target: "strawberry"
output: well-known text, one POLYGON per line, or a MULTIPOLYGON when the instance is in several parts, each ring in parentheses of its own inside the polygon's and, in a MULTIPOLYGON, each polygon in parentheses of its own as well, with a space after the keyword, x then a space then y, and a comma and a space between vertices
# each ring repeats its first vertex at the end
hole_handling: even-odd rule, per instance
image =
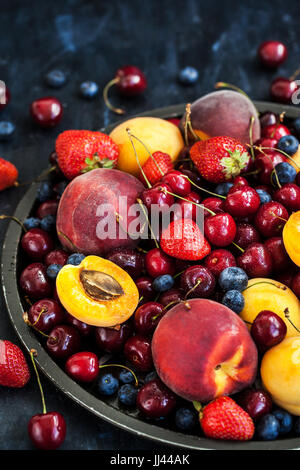
POLYGON ((5 340, 0 340, 0 385, 10 387, 19 388, 24 387, 30 378, 30 374, 28 366, 25 358, 23 353, 20 348, 9 341, 5 340))
POLYGON ((210 245, 204 237, 199 227, 193 220, 187 219, 182 219, 178 220, 174 220, 162 233, 160 243, 161 249, 167 254, 178 259, 187 260, 201 260, 210 253, 211 249, 210 245))
POLYGON ((119 154, 119 148, 108 135, 100 132, 85 130, 67 130, 58 135, 55 146, 58 164, 67 179, 72 179, 80 174, 96 168, 113 168, 116 166, 119 154))
MULTIPOLYGON (((152 154, 153 158, 149 157, 146 161, 142 167, 142 169, 148 181, 152 184, 159 182, 164 175, 173 169, 173 165, 172 160, 169 154, 157 151, 152 154)), ((145 186, 146 182, 142 172, 141 172, 140 176, 140 180, 141 180, 145 186)))
POLYGON ((1 191, 14 185, 17 185, 16 181, 18 177, 18 171, 14 165, 10 162, 7 161, 2 158, 0 158, 0 191, 1 191))
POLYGON ((231 398, 227 396, 223 396, 216 399, 211 402, 202 409, 200 409, 199 418, 202 429, 206 437, 215 439, 232 440, 239 440, 241 441, 250 440, 253 436, 255 430, 253 421, 249 414, 245 411, 231 398))
POLYGON ((196 142, 190 149, 190 155, 192 160, 196 166, 201 176, 208 181, 214 183, 221 183, 231 179, 239 175, 241 171, 247 168, 251 158, 246 147, 234 138, 222 136, 217 136, 201 141, 196 142))

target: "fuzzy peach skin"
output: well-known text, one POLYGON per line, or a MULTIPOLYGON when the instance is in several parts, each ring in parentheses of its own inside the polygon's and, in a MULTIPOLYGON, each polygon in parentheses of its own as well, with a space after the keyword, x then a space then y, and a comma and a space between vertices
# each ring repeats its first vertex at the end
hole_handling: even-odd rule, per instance
POLYGON ((158 374, 163 382, 172 390, 181 397, 193 401, 207 402, 219 396, 233 394, 252 384, 255 380, 257 368, 257 350, 244 322, 230 309, 214 301, 206 299, 192 299, 175 306, 167 312, 158 325, 153 336, 152 345, 153 360, 158 374))
POLYGON ((128 227, 135 218, 136 214, 128 215, 129 208, 132 204, 136 204, 136 200, 144 188, 143 184, 133 176, 115 169, 96 169, 77 177, 69 183, 62 196, 58 207, 56 228, 60 241, 65 249, 72 252, 80 252, 87 254, 102 255, 113 249, 121 246, 126 247, 134 247, 139 242, 128 235, 128 227), (99 228, 102 220, 107 218, 107 212, 100 215, 99 211, 106 204, 110 204, 109 217, 116 229, 112 237, 108 238, 99 235, 99 228), (116 222, 117 214, 128 214, 127 224, 124 218, 116 222), (126 199, 118 199, 121 197, 126 199))
POLYGON ((294 263, 298 266, 300 266, 300 210, 291 214, 283 229, 283 235, 282 233, 285 248, 289 256, 294 263))

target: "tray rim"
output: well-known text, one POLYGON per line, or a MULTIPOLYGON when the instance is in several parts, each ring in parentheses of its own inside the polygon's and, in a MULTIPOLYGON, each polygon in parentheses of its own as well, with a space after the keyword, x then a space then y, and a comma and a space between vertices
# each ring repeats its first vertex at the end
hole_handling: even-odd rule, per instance
MULTIPOLYGON (((18 246, 22 230, 15 222, 10 222, 7 228, 2 249, 1 266, 1 280, 6 307, 12 324, 22 344, 28 352, 32 349, 36 349, 38 354, 36 362, 39 368, 54 385, 72 400, 98 417, 124 430, 159 443, 192 450, 294 450, 300 448, 300 438, 290 438, 271 441, 257 441, 239 442, 211 440, 201 436, 194 436, 163 428, 149 422, 130 416, 95 397, 70 378, 51 358, 33 333, 25 324, 22 317, 23 309, 17 284, 17 260, 18 246)), ((136 117, 148 116, 164 118, 174 118, 183 114, 186 104, 179 104, 147 111, 123 119, 101 129, 109 133, 115 127, 125 120, 136 117)), ((300 116, 300 109, 293 106, 284 106, 263 101, 253 101, 259 112, 272 111, 279 114, 285 110, 287 117, 294 118, 300 116)), ((31 209, 34 202, 38 183, 33 183, 23 196, 13 215, 21 220, 31 209)))

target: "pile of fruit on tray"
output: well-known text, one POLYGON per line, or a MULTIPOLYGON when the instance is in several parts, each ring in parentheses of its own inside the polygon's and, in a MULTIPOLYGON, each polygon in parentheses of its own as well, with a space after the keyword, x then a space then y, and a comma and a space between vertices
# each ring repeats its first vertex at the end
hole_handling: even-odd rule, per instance
MULTIPOLYGON (((137 117, 118 124, 110 134, 84 130, 68 130, 59 134, 50 157, 51 169, 48 179, 41 182, 32 214, 21 222, 24 231, 20 243, 21 271, 18 284, 27 309, 23 319, 35 332, 51 357, 77 382, 108 403, 117 396, 122 411, 134 410, 146 420, 164 426, 176 427, 180 432, 226 440, 270 440, 290 436, 300 436, 300 199, 300 119, 292 120, 268 111, 260 115, 248 97, 234 90, 222 90, 207 94, 188 106, 182 119, 137 117), (141 210, 138 222, 133 208, 141 210)), ((40 422, 31 424, 31 432, 39 447, 48 446, 38 437, 40 422)), ((66 430, 56 416, 62 433, 52 448, 60 444, 66 430)), ((15 386, 23 386, 29 378, 22 365, 22 381, 15 386)))

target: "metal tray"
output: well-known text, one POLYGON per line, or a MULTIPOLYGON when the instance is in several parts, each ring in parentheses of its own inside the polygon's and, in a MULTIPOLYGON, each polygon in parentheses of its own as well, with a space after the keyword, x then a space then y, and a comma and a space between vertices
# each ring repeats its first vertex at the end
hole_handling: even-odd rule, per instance
MULTIPOLYGON (((18 287, 17 279, 20 267, 19 252, 19 243, 21 235, 21 228, 12 221, 8 226, 3 246, 1 265, 2 284, 9 317, 20 339, 27 351, 33 348, 38 351, 37 363, 39 367, 48 378, 67 396, 97 416, 116 426, 140 436, 151 439, 162 444, 178 446, 182 448, 201 450, 209 449, 214 450, 250 450, 295 449, 300 448, 300 438, 287 438, 269 442, 263 441, 235 442, 210 440, 200 436, 180 433, 173 428, 151 422, 140 418, 137 413, 127 411, 119 408, 117 401, 105 402, 98 398, 89 391, 72 380, 63 370, 48 354, 33 331, 24 324, 22 316, 24 309, 18 287)), ((38 183, 33 183, 23 197, 16 210, 14 216, 22 220, 30 213, 34 204, 38 183)), ((254 102, 259 112, 272 111, 279 114, 285 110, 287 118, 294 118, 300 116, 300 108, 280 105, 267 102, 254 102)), ((183 114, 186 105, 182 104, 148 111, 137 116, 150 116, 164 118, 172 118, 179 117, 183 114)), ((120 121, 101 130, 109 132, 122 121, 120 121)))

